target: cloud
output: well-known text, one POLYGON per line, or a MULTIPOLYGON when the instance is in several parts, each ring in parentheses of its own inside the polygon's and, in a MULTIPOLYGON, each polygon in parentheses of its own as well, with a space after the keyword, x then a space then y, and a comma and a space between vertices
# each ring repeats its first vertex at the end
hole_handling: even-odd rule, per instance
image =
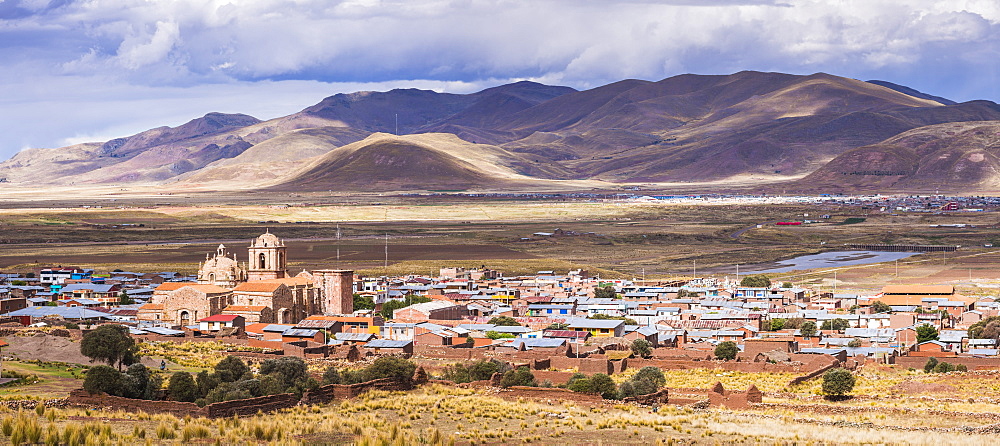
MULTIPOLYGON (((511 0, 261 0, 91 1, 2 0, 0 10, 0 96, 22 97, 25 107, 40 107, 60 97, 46 92, 89 80, 102 83, 98 90, 107 97, 126 92, 167 100, 186 90, 212 99, 191 96, 187 119, 203 113, 205 107, 226 104, 216 91, 250 92, 255 84, 261 89, 256 102, 276 101, 286 85, 311 85, 334 89, 354 85, 384 85, 387 89, 413 79, 443 89, 525 78, 586 88, 626 78, 658 79, 687 72, 722 74, 748 69, 800 73, 825 72, 859 78, 882 78, 959 100, 979 98, 997 99, 997 50, 1000 46, 1000 3, 993 0, 690 0, 540 0, 528 2, 511 0), (15 89, 38 90, 35 102, 15 89)), ((85 116, 68 115, 64 118, 94 122, 67 134, 98 135, 116 127, 109 123, 135 114, 115 114, 111 107, 103 107, 109 122, 101 124, 85 116)), ((22 141, 0 141, 0 145, 20 147, 22 141)), ((81 101, 99 106, 100 95, 81 101)))

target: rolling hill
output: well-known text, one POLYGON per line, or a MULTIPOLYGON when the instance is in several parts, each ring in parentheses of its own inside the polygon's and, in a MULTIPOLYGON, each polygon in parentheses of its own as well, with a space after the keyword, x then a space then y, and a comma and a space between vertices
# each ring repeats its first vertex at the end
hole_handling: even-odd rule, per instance
POLYGON ((938 135, 953 157, 965 143, 977 148, 978 140, 960 130, 961 138, 937 131, 949 125, 990 126, 989 121, 1000 121, 1000 105, 987 101, 957 103, 885 81, 866 82, 820 73, 807 76, 746 71, 728 75, 680 75, 658 81, 624 80, 584 91, 523 81, 467 94, 454 94, 412 89, 332 95, 297 113, 263 122, 247 115, 211 113, 174 128, 160 127, 125 138, 59 148, 27 150, 0 164, 0 177, 14 185, 83 184, 151 184, 209 189, 336 190, 410 190, 534 188, 558 188, 568 184, 650 183, 702 190, 737 186, 832 187, 842 180, 842 190, 919 187, 912 175, 933 177, 938 190, 966 190, 972 178, 977 187, 1000 187, 990 166, 990 150, 982 147, 983 161, 946 163, 923 153, 930 149, 903 135, 938 135), (844 174, 862 169, 907 172, 896 178, 844 174))

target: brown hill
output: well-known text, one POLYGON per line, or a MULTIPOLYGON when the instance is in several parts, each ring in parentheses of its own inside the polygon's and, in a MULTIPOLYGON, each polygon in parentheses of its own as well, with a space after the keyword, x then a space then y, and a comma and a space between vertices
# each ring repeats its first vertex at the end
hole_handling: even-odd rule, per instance
POLYGON ((536 182, 538 177, 560 175, 559 168, 539 169, 537 160, 531 160, 494 146, 471 144, 452 135, 431 133, 399 136, 377 133, 362 141, 331 150, 289 175, 288 179, 272 187, 277 190, 442 190, 499 187, 536 182))
POLYGON ((961 192, 1000 191, 1000 121, 956 122, 922 127, 905 132, 881 142, 848 151, 792 186, 797 190, 840 192, 856 191, 961 192))

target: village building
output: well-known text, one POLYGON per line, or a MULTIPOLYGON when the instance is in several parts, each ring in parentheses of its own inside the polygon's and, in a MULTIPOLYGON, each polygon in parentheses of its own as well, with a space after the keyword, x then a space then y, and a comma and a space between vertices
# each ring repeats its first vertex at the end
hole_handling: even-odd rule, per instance
POLYGON ((187 326, 201 319, 220 314, 239 316, 248 324, 263 323, 292 324, 312 315, 333 314, 350 314, 353 310, 353 270, 330 270, 304 271, 293 277, 287 271, 287 248, 282 240, 268 231, 252 241, 248 249, 249 261, 243 264, 222 245, 199 266, 196 283, 168 282, 159 285, 153 292, 150 302, 139 308, 138 319, 142 321, 187 326))

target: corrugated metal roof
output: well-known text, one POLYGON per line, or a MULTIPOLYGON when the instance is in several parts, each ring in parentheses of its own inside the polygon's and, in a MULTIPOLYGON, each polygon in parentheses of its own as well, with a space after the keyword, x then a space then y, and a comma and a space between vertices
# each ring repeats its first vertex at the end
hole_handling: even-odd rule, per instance
POLYGON ((293 328, 282 332, 282 336, 295 337, 312 337, 316 335, 320 331, 309 329, 297 329, 293 328))
POLYGON ((84 319, 107 318, 108 314, 101 312, 92 310, 81 307, 62 307, 40 306, 34 306, 7 313, 3 316, 20 316, 43 317, 52 315, 56 315, 66 319, 84 319))
POLYGON ((403 348, 408 346, 412 344, 412 341, 402 341, 382 339, 377 339, 369 342, 364 345, 365 348, 403 348))
POLYGON ((338 340, 344 341, 359 342, 367 342, 371 340, 376 336, 370 333, 337 333, 333 336, 338 340))
POLYGON ((565 339, 559 338, 520 338, 511 340, 510 345, 516 347, 522 344, 529 348, 553 348, 561 346, 565 343, 565 339))

